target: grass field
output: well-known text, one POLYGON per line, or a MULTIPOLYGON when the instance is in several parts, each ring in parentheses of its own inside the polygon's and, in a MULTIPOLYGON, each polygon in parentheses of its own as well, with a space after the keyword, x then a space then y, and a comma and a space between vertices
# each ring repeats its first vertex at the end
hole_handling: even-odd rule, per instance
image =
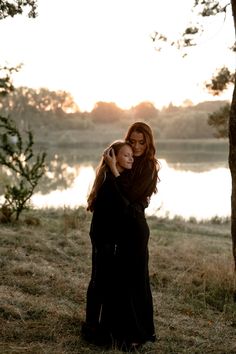
MULTIPOLYGON (((107 350, 89 345, 80 338, 81 321, 84 319, 86 290, 91 270, 91 251, 88 233, 91 218, 91 214, 80 208, 76 210, 52 210, 32 211, 24 214, 19 224, 6 225, 2 224, 0 230, 0 354, 65 354, 120 353, 117 349, 107 350)), ((150 245, 150 276, 153 294, 156 332, 158 339, 156 343, 144 346, 139 352, 149 354, 180 354, 184 353, 207 354, 236 354, 236 296, 231 247, 230 228, 229 223, 188 223, 178 219, 174 220, 158 219, 152 217, 147 219, 151 230, 150 245)))
MULTIPOLYGON (((90 214, 81 207, 75 210, 33 210, 23 214, 19 224, 0 224, 0 354, 86 354, 99 353, 116 354, 120 353, 117 349, 107 350, 89 345, 80 339, 80 329, 85 313, 85 297, 91 269, 91 250, 89 236, 90 214)), ((229 222, 217 219, 205 223, 185 222, 180 219, 169 220, 150 217, 148 221, 151 230, 150 245, 150 276, 153 294, 156 332, 158 339, 156 343, 144 346, 139 352, 149 354, 231 354, 236 353, 236 286, 233 268, 232 250, 229 222)), ((42 191, 67 186, 70 182, 68 176, 63 175, 63 166, 67 165, 72 167, 80 163, 97 164, 103 150, 111 141, 123 137, 127 126, 100 126, 95 129, 71 131, 49 132, 36 142, 36 147, 48 153, 48 163, 57 156, 56 172, 53 181, 48 182, 42 181, 39 187, 42 191)), ((166 160, 178 168, 207 169, 211 166, 227 166, 228 142, 213 140, 173 140, 157 141, 158 158, 166 160)), ((6 177, 0 173, 1 186, 6 177)))

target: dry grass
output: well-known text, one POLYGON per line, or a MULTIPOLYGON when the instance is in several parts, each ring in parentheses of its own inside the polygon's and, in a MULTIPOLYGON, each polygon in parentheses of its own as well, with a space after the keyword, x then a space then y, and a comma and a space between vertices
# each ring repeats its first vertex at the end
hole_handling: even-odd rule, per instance
MULTIPOLYGON (((121 353, 117 350, 103 350, 87 344, 80 338, 81 321, 84 319, 86 290, 89 279, 91 267, 90 243, 88 233, 91 215, 82 208, 75 210, 53 210, 35 211, 18 224, 0 226, 0 353, 48 354, 121 353)), ((177 221, 159 220, 153 217, 148 219, 151 230, 150 249, 150 274, 154 301, 156 330, 158 338, 156 343, 144 346, 140 352, 148 354, 162 354, 202 353, 227 354, 236 352, 235 334, 236 330, 235 280, 232 266, 231 241, 229 233, 229 224, 194 224, 177 221)))
POLYGON ((151 257, 150 269, 156 312, 157 333, 159 334, 159 342, 156 353, 220 353, 236 353, 235 330, 236 326, 235 283, 232 261, 231 248, 231 241, 229 233, 229 224, 215 226, 210 224, 192 224, 173 221, 157 221, 153 218, 148 220, 152 229, 152 238, 150 244, 151 257))

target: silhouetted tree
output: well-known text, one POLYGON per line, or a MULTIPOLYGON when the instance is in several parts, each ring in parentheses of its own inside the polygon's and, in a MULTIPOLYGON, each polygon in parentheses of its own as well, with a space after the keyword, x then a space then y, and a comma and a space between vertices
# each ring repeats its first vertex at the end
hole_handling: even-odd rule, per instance
MULTIPOLYGON (((232 179, 232 184, 231 205, 231 230, 233 242, 233 251, 235 263, 235 270, 236 268, 236 82, 234 82, 234 88, 233 95, 230 112, 229 123, 229 165, 231 173, 232 179)), ((232 10, 234 21, 235 33, 236 31, 236 0, 231 0, 232 10)))
POLYGON ((1 205, 1 211, 5 217, 5 221, 11 221, 12 214, 17 221, 23 210, 27 209, 31 197, 40 179, 45 172, 45 164, 46 152, 36 154, 36 157, 33 148, 34 142, 32 131, 27 131, 27 138, 23 140, 22 136, 14 121, 8 118, 2 117, 0 115, 0 165, 6 166, 11 174, 11 183, 6 184, 5 188, 4 201, 3 205, 1 205), (32 161, 35 156, 35 161, 33 163, 32 161))
POLYGON ((37 6, 37 0, 21 0, 9 1, 1 0, 0 3, 0 20, 1 20, 7 17, 13 17, 18 14, 22 14, 24 10, 25 9, 29 8, 28 15, 30 17, 35 18, 37 14, 36 12, 37 6))
MULTIPOLYGON (((37 7, 37 0, 20 0, 10 1, 0 0, 0 20, 9 17, 13 17, 19 14, 23 14, 24 9, 28 9, 28 14, 27 12, 28 17, 35 18, 37 15, 36 11, 37 7)), ((22 65, 19 65, 15 67, 5 67, 7 66, 0 67, 0 97, 4 96, 10 92, 12 92, 14 88, 12 82, 11 75, 13 71, 18 71, 22 65)))
MULTIPOLYGON (((27 209, 30 199, 39 180, 43 175, 45 171, 45 163, 46 153, 38 153, 34 162, 31 161, 35 154, 33 150, 34 141, 32 132, 30 130, 26 132, 27 137, 24 141, 22 136, 14 121, 7 117, 0 116, 0 164, 8 169, 12 176, 11 183, 5 185, 4 203, 1 206, 1 212, 6 221, 10 221, 13 214, 17 221, 23 210, 27 209)), ((10 1, 0 0, 0 20, 9 17, 13 17, 18 14, 22 14, 25 8, 29 8, 28 17, 36 17, 36 10, 37 0, 20 0, 10 1)), ((12 71, 19 71, 20 65, 14 68, 5 67, 0 67, 1 76, 0 81, 0 96, 4 97, 15 90, 12 82, 11 75, 12 71)))
MULTIPOLYGON (((214 92, 218 93, 226 88, 228 84, 233 83, 234 85, 233 95, 230 108, 229 115, 228 133, 229 139, 229 158, 228 158, 231 175, 232 184, 231 203, 231 231, 233 247, 233 252, 235 268, 236 271, 236 83, 235 81, 236 77, 235 73, 233 74, 226 68, 222 68, 216 76, 212 81, 212 85, 209 88, 214 92)), ((225 5, 221 5, 219 1, 213 0, 209 0, 205 1, 201 0, 195 0, 196 4, 202 3, 204 6, 202 16, 210 16, 215 15, 219 13, 226 13, 226 10, 230 3, 225 5)), ((234 30, 236 35, 236 0, 231 0, 231 6, 234 23, 234 30)))
POLYGON ((220 95, 222 92, 223 91, 229 87, 229 85, 234 84, 235 76, 235 74, 230 72, 230 70, 226 67, 222 67, 224 68, 220 68, 215 75, 214 75, 209 83, 206 83, 206 87, 211 94, 215 96, 220 95))
POLYGON ((228 137, 229 133, 228 131, 229 121, 230 108, 230 104, 226 104, 218 110, 208 115, 208 124, 213 127, 216 131, 215 136, 217 138, 224 138, 228 137))
MULTIPOLYGON (((231 224, 232 246, 235 268, 236 271, 236 83, 235 81, 236 75, 230 73, 230 71, 225 68, 220 73, 219 79, 221 80, 213 82, 209 88, 214 87, 218 90, 223 89, 228 85, 228 83, 233 81, 234 86, 233 95, 230 108, 228 133, 229 139, 229 155, 228 159, 232 182, 231 205, 231 224)), ((226 4, 220 1, 214 0, 195 0, 194 7, 201 7, 199 14, 204 17, 216 16, 218 14, 226 14, 227 9, 231 4, 231 8, 234 22, 234 31, 236 36, 236 0, 232 0, 226 4)), ((197 45, 194 41, 194 36, 205 29, 198 25, 187 27, 182 36, 179 40, 170 42, 170 45, 175 46, 178 48, 186 48, 197 45)), ((152 41, 161 41, 168 42, 168 38, 157 32, 152 35, 152 41)), ((186 52, 182 55, 185 56, 186 52)))
POLYGON ((12 78, 11 76, 12 72, 16 71, 16 72, 20 70, 21 65, 19 65, 15 67, 5 67, 7 66, 0 67, 0 97, 5 97, 6 95, 14 90, 14 87, 12 82, 12 78))

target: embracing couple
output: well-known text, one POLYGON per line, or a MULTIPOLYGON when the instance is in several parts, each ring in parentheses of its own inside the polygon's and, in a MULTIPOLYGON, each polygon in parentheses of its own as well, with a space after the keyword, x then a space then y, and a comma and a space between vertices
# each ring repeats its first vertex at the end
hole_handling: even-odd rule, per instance
POLYGON ((153 134, 150 126, 143 122, 135 122, 128 130, 124 140, 115 141, 106 149, 96 170, 96 175, 93 186, 89 195, 87 209, 93 213, 90 229, 90 235, 92 246, 92 272, 87 292, 86 305, 86 319, 82 326, 82 335, 85 340, 96 345, 106 345, 116 347, 124 351, 134 351, 148 341, 154 342, 156 338, 153 316, 153 303, 150 285, 148 264, 149 258, 148 246, 149 236, 149 228, 145 216, 145 209, 149 204, 152 194, 157 192, 158 173, 160 168, 157 158, 153 134))

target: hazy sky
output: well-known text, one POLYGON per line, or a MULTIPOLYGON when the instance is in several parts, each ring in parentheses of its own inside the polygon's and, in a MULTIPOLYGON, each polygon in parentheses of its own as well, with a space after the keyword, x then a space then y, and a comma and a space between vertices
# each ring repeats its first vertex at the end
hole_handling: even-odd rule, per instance
MULTIPOLYGON (((215 70, 224 64, 229 65, 233 70, 235 62, 234 56, 226 48, 234 43, 234 30, 230 12, 225 22, 222 17, 216 21, 210 20, 207 33, 201 38, 199 48, 192 48, 185 60, 176 49, 166 47, 160 52, 156 51, 150 36, 156 30, 168 35, 173 39, 177 38, 191 20, 191 0, 49 0, 38 0, 38 17, 34 19, 29 19, 24 16, 17 17, 0 21, 1 45, 0 49, 1 65, 6 64, 15 65, 22 62, 24 65, 20 72, 14 76, 15 86, 26 86, 35 88, 46 87, 52 90, 64 90, 71 93, 81 110, 91 110, 95 102, 101 101, 114 102, 122 108, 128 108, 142 101, 152 101, 158 108, 171 102, 179 105, 186 99, 191 99, 194 103, 210 98, 203 88, 203 81, 211 78, 215 70)), ((231 91, 229 93, 222 98, 231 99, 231 91)))

